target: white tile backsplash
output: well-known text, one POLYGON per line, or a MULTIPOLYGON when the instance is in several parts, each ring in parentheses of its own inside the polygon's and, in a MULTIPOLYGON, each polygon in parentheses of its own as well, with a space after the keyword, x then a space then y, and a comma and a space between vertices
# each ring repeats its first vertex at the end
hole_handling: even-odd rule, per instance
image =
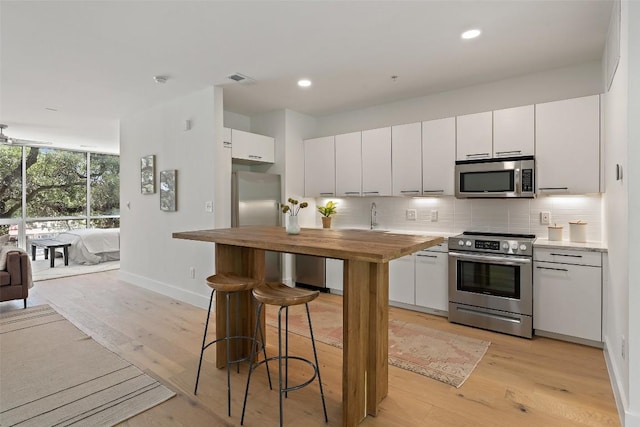
MULTIPOLYGON (((532 233, 541 238, 547 238, 547 225, 540 224, 540 211, 551 211, 551 222, 564 226, 564 240, 569 240, 569 221, 583 220, 587 222, 587 240, 599 242, 602 238, 601 195, 588 195, 586 196, 547 196, 534 199, 457 199, 450 197, 416 198, 404 197, 355 198, 331 199, 338 202, 338 211, 333 220, 333 228, 369 228, 370 224, 371 202, 376 204, 378 229, 411 230, 446 234, 459 233, 467 230, 495 232, 524 233, 532 233), (416 209, 417 220, 406 220, 406 209, 416 209), (436 222, 431 221, 431 210, 438 210, 438 218, 436 222)), ((323 204, 327 199, 319 199, 318 202, 323 204)), ((319 215, 316 223, 320 225, 319 215)))

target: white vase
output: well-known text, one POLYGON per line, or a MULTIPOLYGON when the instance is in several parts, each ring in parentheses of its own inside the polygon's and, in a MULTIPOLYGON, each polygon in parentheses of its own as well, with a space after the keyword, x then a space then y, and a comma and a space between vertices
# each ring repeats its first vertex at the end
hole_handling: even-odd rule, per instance
POLYGON ((289 234, 299 234, 300 230, 300 227, 298 221, 298 217, 296 216, 289 215, 287 219, 286 232, 289 234))

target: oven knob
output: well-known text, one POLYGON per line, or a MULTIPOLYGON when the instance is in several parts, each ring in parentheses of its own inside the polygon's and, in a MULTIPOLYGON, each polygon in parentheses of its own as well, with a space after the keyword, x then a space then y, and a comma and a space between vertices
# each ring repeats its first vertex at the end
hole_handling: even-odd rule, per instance
POLYGON ((509 248, 509 244, 505 242, 505 243, 502 244, 502 248, 505 250, 508 250, 509 248))
POLYGON ((528 247, 524 244, 521 244, 519 248, 521 251, 525 251, 527 248, 528 247))
POLYGON ((464 242, 463 240, 459 240, 458 243, 459 246, 464 246, 464 242))
POLYGON ((518 244, 516 243, 512 243, 511 245, 511 249, 513 250, 517 250, 518 248, 518 244))
POLYGON ((471 247, 472 246, 472 242, 469 240, 468 241, 467 240, 465 244, 467 247, 471 247))

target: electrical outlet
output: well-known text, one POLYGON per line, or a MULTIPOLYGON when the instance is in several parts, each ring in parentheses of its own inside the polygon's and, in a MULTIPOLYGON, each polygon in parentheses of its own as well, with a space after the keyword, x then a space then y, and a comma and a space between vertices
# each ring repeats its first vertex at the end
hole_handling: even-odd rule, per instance
POLYGON ((406 219, 409 220, 416 220, 417 218, 417 213, 416 209, 407 209, 406 212, 406 219))
POLYGON ((191 279, 195 279, 196 274, 196 270, 195 267, 190 267, 189 270, 190 277, 191 279))
POLYGON ((626 343, 626 341, 625 336, 622 336, 621 341, 621 355, 623 360, 625 359, 626 343))
POLYGON ((437 222, 438 220, 438 211, 436 210, 431 210, 430 215, 431 215, 430 218, 431 222, 437 222))
POLYGON ((540 214, 540 223, 544 225, 549 225, 550 223, 550 211, 541 211, 540 214))
POLYGON ((213 202, 211 201, 206 201, 205 204, 205 211, 209 213, 213 212, 213 202))

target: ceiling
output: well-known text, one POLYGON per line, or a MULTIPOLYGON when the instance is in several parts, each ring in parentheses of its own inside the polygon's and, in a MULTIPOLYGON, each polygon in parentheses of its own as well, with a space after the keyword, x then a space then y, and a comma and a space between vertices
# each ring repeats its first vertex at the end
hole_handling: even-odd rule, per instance
POLYGON ((224 110, 246 115, 286 108, 313 116, 319 116, 601 59, 613 0, 393 1, 61 1, 0 1, 0 122, 9 126, 5 133, 14 138, 53 142, 57 146, 118 153, 118 119, 134 112, 212 85, 224 86, 224 110), (461 40, 460 33, 469 28, 480 28, 484 33, 475 40, 461 40), (226 77, 234 73, 242 73, 256 80, 251 84, 234 83, 226 77), (314 81, 308 89, 297 88, 296 81, 303 76, 314 81), (153 81, 155 75, 169 76, 165 85, 153 81))

